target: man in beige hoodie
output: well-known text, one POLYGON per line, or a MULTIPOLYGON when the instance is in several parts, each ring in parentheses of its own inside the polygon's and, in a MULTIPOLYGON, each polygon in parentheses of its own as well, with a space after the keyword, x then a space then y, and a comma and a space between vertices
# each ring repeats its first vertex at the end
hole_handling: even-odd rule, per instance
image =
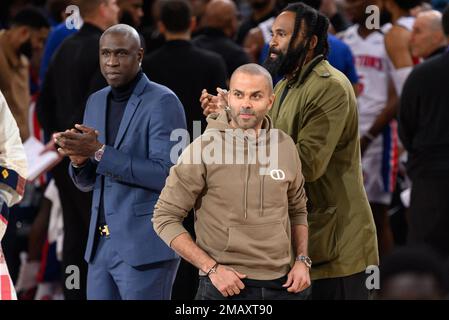
POLYGON ((204 300, 229 298, 236 299, 306 299, 309 293, 311 260, 307 257, 308 233, 306 198, 300 160, 292 139, 280 130, 272 129, 271 119, 266 115, 273 103, 274 98, 271 75, 263 68, 254 64, 246 64, 237 69, 231 77, 228 104, 224 111, 208 116, 208 126, 204 134, 187 147, 176 165, 172 167, 154 211, 153 222, 157 234, 180 255, 199 269, 200 281, 196 299, 204 300), (195 208, 195 229, 197 238, 195 243, 181 224, 191 208, 195 208))

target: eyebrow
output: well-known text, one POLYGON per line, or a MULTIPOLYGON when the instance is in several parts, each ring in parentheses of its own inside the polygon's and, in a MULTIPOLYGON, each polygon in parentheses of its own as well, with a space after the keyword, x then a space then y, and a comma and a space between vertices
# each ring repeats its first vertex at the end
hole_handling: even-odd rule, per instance
MULTIPOLYGON (((252 95, 259 93, 263 93, 262 90, 256 90, 258 91, 254 91, 249 94, 252 95)), ((232 89, 233 92, 241 93, 245 93, 244 92, 238 89, 232 89)))
POLYGON ((286 30, 281 28, 276 28, 278 29, 274 29, 270 30, 274 33, 277 32, 286 32, 286 30))
POLYGON ((130 50, 127 48, 118 48, 114 49, 106 47, 102 48, 100 48, 100 51, 110 51, 114 52, 125 51, 129 52, 130 50))

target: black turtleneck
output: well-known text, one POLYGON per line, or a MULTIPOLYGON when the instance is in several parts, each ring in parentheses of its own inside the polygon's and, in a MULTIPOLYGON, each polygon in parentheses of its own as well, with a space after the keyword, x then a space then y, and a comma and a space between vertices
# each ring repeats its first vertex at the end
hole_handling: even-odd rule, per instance
POLYGON ((114 145, 117 134, 119 129, 120 123, 122 118, 128 101, 136 85, 141 78, 143 74, 141 69, 136 76, 132 81, 127 84, 120 87, 111 88, 111 92, 108 98, 107 112, 106 123, 106 145, 114 145))
POLYGON ((424 59, 426 60, 435 56, 443 53, 446 52, 447 48, 447 47, 443 46, 445 47, 441 47, 437 49, 433 52, 426 58, 424 59))
MULTIPOLYGON (((111 87, 111 93, 108 95, 106 120, 106 139, 105 144, 110 146, 114 145, 125 109, 129 99, 141 77, 142 79, 143 73, 141 69, 132 81, 125 85, 115 88, 111 87)), ((106 224, 103 202, 104 187, 102 189, 100 200, 98 223, 99 226, 106 224)))

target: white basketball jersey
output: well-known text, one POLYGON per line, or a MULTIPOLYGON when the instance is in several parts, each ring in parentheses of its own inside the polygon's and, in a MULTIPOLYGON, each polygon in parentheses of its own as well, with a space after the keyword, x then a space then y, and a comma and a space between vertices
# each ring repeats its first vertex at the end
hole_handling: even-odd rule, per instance
POLYGON ((388 96, 388 84, 389 70, 388 57, 385 49, 384 40, 384 35, 379 32, 374 32, 364 39, 358 33, 358 25, 354 25, 341 34, 342 39, 351 49, 355 60, 355 64, 359 79, 359 94, 358 98, 359 120, 359 128, 362 135, 368 131, 377 117, 385 107, 388 96))
MULTIPOLYGON (((388 59, 389 68, 391 73, 391 77, 393 81, 396 91, 397 95, 399 96, 401 95, 403 86, 408 76, 412 70, 412 67, 407 67, 399 69, 395 69, 394 65, 390 59, 388 59)), ((415 17, 401 17, 396 21, 395 25, 402 27, 411 32, 413 30, 413 26, 415 21, 415 17)), ((393 25, 389 24, 381 28, 384 34, 388 32, 391 29, 393 25)), ((415 65, 419 61, 414 61, 415 65)))

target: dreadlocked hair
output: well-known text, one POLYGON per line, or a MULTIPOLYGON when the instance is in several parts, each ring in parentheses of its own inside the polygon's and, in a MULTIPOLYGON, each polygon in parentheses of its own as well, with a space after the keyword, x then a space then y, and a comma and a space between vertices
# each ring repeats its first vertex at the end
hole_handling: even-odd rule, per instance
POLYGON ((296 15, 294 28, 291 40, 289 45, 289 49, 293 46, 298 36, 302 21, 304 21, 306 26, 305 49, 298 61, 302 65, 305 59, 310 46, 310 43, 312 36, 316 36, 318 41, 314 51, 314 56, 323 55, 326 59, 329 51, 328 40, 327 36, 329 25, 329 21, 327 17, 323 15, 313 8, 301 2, 297 2, 288 5, 283 11, 294 12, 296 15))

